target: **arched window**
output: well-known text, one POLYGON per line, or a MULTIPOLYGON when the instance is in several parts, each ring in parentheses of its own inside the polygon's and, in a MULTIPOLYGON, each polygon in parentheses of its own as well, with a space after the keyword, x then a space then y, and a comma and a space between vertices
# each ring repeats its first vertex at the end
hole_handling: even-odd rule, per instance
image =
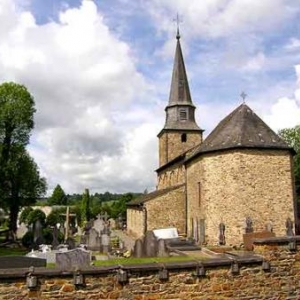
POLYGON ((185 143, 187 141, 187 137, 186 133, 183 133, 181 136, 181 142, 185 143))

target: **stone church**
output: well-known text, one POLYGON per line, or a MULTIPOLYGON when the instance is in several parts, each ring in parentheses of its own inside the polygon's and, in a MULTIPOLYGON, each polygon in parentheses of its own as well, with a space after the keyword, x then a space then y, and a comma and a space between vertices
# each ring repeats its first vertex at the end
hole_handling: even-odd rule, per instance
POLYGON ((277 236, 286 235, 286 221, 289 217, 295 225, 296 215, 296 202, 293 173, 293 160, 294 151, 275 133, 244 103, 239 106, 221 121, 209 135, 203 141, 203 130, 197 123, 195 119, 195 106, 192 101, 180 41, 180 36, 178 33, 169 100, 165 109, 166 113, 165 125, 158 135, 159 143, 159 167, 157 171, 157 189, 129 203, 127 210, 127 227, 128 233, 136 237, 140 237, 148 230, 170 227, 176 227, 180 235, 194 238, 200 243, 215 244, 219 243, 220 225, 223 227, 226 244, 242 244, 247 219, 255 233, 267 230, 271 231, 277 236))

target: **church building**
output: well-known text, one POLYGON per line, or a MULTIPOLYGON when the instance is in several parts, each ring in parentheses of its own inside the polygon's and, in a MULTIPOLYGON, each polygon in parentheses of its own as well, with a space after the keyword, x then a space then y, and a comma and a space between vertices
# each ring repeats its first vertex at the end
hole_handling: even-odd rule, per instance
POLYGON ((246 226, 246 219, 250 223, 254 232, 271 231, 277 236, 286 235, 286 222, 289 218, 295 225, 296 215, 296 202, 293 173, 293 159, 294 151, 274 132, 244 103, 239 106, 220 122, 204 141, 203 132, 195 120, 195 109, 190 92, 180 41, 179 32, 176 37, 177 41, 171 85, 169 101, 165 109, 166 113, 165 125, 158 135, 159 143, 159 166, 157 170, 157 186, 156 190, 130 202, 127 209, 127 227, 128 233, 136 237, 140 237, 148 230, 171 227, 176 227, 180 235, 194 238, 198 242, 204 244, 216 244, 220 242, 220 226, 224 232, 224 242, 229 245, 242 244, 246 226))

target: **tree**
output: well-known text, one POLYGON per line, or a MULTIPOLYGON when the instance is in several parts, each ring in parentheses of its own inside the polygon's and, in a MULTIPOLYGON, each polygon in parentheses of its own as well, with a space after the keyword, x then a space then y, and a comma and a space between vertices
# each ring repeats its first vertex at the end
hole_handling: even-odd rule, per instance
POLYGON ((51 205, 67 205, 67 197, 65 193, 59 184, 58 183, 54 190, 50 198, 49 199, 48 203, 51 205))
POLYGON ((17 220, 19 211, 21 207, 31 205, 35 203, 37 198, 38 198, 45 194, 46 190, 46 180, 40 176, 38 168, 35 162, 30 156, 26 150, 22 149, 12 154, 7 167, 7 171, 6 178, 9 183, 10 189, 6 194, 5 203, 9 211, 9 227, 14 233, 17 228, 17 220))
POLYGON ((298 200, 299 203, 300 201, 300 125, 299 125, 292 128, 283 129, 279 131, 279 135, 286 141, 288 145, 294 148, 296 152, 296 154, 294 157, 294 170, 295 180, 296 192, 298 200))
POLYGON ((30 133, 34 126, 33 115, 35 111, 34 102, 33 98, 28 91, 25 86, 10 82, 0 85, 0 204, 9 210, 10 219, 9 220, 9 228, 15 232, 17 228, 17 218, 20 207, 33 204, 39 196, 43 195, 46 189, 46 183, 45 179, 41 178, 37 166, 26 150, 26 146, 29 144, 30 133))
POLYGON ((82 196, 81 209, 81 223, 82 225, 86 222, 90 220, 91 216, 91 210, 90 205, 91 207, 89 191, 88 189, 85 189, 85 191, 82 196))

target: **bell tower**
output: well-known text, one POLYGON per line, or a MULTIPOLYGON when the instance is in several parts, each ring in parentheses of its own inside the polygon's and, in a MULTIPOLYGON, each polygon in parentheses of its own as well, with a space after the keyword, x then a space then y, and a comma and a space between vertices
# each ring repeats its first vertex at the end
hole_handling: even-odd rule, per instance
POLYGON ((180 42, 180 36, 178 28, 176 38, 177 42, 173 69, 169 100, 168 104, 165 109, 166 115, 165 125, 158 135, 159 141, 159 167, 164 165, 176 157, 181 154, 202 142, 202 135, 203 131, 197 124, 195 120, 195 107, 192 101, 183 57, 180 42))

